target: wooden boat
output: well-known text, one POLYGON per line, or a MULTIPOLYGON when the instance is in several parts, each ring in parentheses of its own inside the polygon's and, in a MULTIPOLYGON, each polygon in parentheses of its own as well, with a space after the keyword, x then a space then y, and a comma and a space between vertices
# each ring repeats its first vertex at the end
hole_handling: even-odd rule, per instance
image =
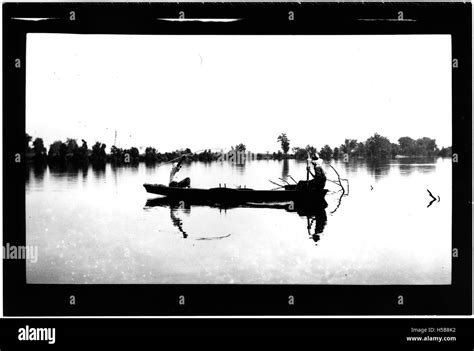
POLYGON ((314 189, 291 186, 284 187, 284 190, 256 190, 245 188, 232 188, 222 187, 206 189, 196 188, 187 188, 171 187, 160 184, 144 184, 146 191, 153 194, 161 195, 180 200, 200 200, 224 203, 243 203, 247 202, 256 203, 270 203, 279 202, 300 201, 321 202, 325 202, 324 198, 327 192, 327 189, 314 189))

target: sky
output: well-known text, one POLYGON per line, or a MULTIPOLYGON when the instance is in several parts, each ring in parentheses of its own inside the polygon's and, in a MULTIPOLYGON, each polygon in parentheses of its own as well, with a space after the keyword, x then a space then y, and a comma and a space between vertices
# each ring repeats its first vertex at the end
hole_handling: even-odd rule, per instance
POLYGON ((190 147, 194 152, 205 149, 226 149, 243 142, 253 152, 278 151, 277 136, 283 132, 288 135, 291 147, 313 145, 319 148, 326 144, 335 148, 349 138, 364 141, 376 132, 395 142, 402 136, 435 138, 439 147, 451 145, 451 37, 447 35, 356 35, 334 36, 308 35, 262 35, 256 36, 218 35, 99 35, 28 33, 27 38, 26 103, 26 132, 35 137, 42 137, 47 147, 56 140, 85 139, 90 147, 97 140, 112 147, 117 130, 117 146, 125 148, 153 146, 161 152, 190 147))

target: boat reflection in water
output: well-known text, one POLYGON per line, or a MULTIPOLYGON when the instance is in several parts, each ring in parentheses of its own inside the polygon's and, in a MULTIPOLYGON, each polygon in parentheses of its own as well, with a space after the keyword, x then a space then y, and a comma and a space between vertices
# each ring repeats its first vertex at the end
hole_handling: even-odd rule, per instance
MULTIPOLYGON (((220 211, 225 211, 236 208, 274 209, 294 213, 302 217, 306 217, 307 223, 306 229, 309 237, 317 243, 320 239, 320 237, 323 232, 327 222, 326 208, 327 202, 321 203, 296 202, 276 203, 222 203, 206 201, 180 200, 167 197, 159 197, 161 198, 149 199, 146 203, 145 208, 155 207, 157 206, 170 208, 170 217, 174 226, 180 231, 184 239, 190 235, 184 230, 183 221, 179 216, 180 211, 185 213, 189 213, 192 207, 197 207, 204 206, 217 209, 220 211)), ((209 238, 200 238, 200 240, 208 240, 223 239, 231 235, 209 238)))

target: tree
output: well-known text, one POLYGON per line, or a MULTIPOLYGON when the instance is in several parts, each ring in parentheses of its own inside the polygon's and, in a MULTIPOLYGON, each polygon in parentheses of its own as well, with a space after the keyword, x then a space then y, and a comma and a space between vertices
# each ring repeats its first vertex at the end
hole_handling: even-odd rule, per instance
POLYGON ((392 143, 391 144, 391 157, 394 157, 399 154, 400 150, 400 146, 398 144, 392 143))
POLYGON ((134 161, 138 161, 139 157, 139 152, 138 148, 134 147, 133 147, 128 151, 130 152, 131 160, 134 161))
POLYGON ((67 159, 67 146, 66 144, 61 142, 59 149, 59 156, 61 160, 66 161, 67 159))
POLYGON ((407 156, 434 156, 438 154, 439 150, 435 141, 437 140, 426 137, 420 138, 415 140, 409 137, 403 137, 398 139, 399 145, 399 154, 407 156))
POLYGON ((106 144, 101 144, 100 149, 100 153, 99 153, 101 157, 101 158, 105 159, 106 157, 106 153, 105 148, 106 150, 106 144))
MULTIPOLYGON (((198 154, 198 160, 201 161, 212 161, 214 156, 213 155, 210 149, 209 150, 205 150, 202 152, 198 154)), ((178 155, 174 156, 177 157, 178 155)))
POLYGON ((399 147, 399 154, 402 155, 407 156, 416 154, 415 153, 415 140, 409 137, 402 137, 398 139, 399 147))
POLYGON ((105 150, 107 145, 99 142, 97 142, 93 145, 92 150, 92 152, 91 157, 93 162, 98 162, 102 163, 106 161, 106 154, 105 150))
POLYGON ((305 148, 295 147, 292 148, 295 159, 304 160, 308 158, 308 152, 310 155, 314 155, 317 154, 317 150, 314 146, 308 145, 305 148))
POLYGON ((66 143, 67 149, 67 153, 73 155, 77 150, 79 148, 76 140, 71 138, 67 138, 66 143))
POLYGON ((366 147, 365 143, 361 142, 358 142, 356 146, 354 151, 354 156, 359 157, 365 157, 366 155, 366 147))
POLYGON ((246 151, 246 146, 243 144, 241 143, 235 146, 235 150, 236 152, 245 153, 246 151))
POLYGON ((56 141, 54 141, 50 146, 48 153, 48 158, 53 161, 59 161, 61 157, 61 145, 63 145, 63 142, 58 140, 56 141))
MULTIPOLYGON (((123 160, 123 154, 128 150, 125 150, 125 151, 120 148, 119 148, 114 145, 111 147, 110 154, 111 160, 115 163, 121 163, 123 160)), ((100 154, 100 149, 99 152, 100 154)))
POLYGON ((36 138, 33 142, 33 150, 35 154, 35 160, 38 161, 42 161, 45 159, 46 153, 46 149, 44 146, 44 144, 42 138, 36 138))
POLYGON ((285 155, 288 153, 290 146, 290 141, 287 136, 286 133, 283 133, 277 137, 277 141, 280 142, 282 151, 285 155))
POLYGON ((27 153, 31 152, 30 143, 32 139, 32 135, 31 137, 28 133, 25 133, 25 153, 27 153))
POLYGON ((352 154, 352 153, 356 148, 358 144, 356 139, 345 139, 345 143, 340 146, 340 152, 344 153, 345 154, 352 154))
POLYGON ((157 153, 155 148, 151 147, 146 147, 145 152, 145 161, 148 162, 153 162, 157 160, 157 153))
POLYGON ((436 144, 436 140, 427 137, 423 137, 416 140, 415 144, 416 152, 415 150, 416 155, 428 156, 432 156, 437 154, 439 150, 436 144))
POLYGON ((391 156, 391 143, 388 138, 382 136, 377 133, 373 136, 366 140, 367 156, 371 158, 386 158, 391 156))
POLYGON ((309 145, 308 144, 305 148, 306 153, 312 155, 316 155, 317 153, 317 149, 313 146, 309 145))
POLYGON ((332 158, 333 152, 333 151, 329 145, 326 145, 320 150, 319 155, 323 160, 329 160, 332 158))
POLYGON ((338 147, 335 147, 333 151, 333 157, 334 159, 338 159, 340 156, 340 151, 338 147))
POLYGON ((297 159, 302 160, 307 158, 307 153, 306 149, 298 147, 293 147, 293 152, 295 159, 297 159))
POLYGON ((445 157, 451 157, 452 155, 452 148, 450 147, 444 148, 446 147, 442 147, 442 149, 438 152, 438 156, 445 157))
POLYGON ((81 147, 77 148, 75 152, 74 153, 74 158, 76 161, 83 162, 87 162, 88 160, 88 147, 87 143, 83 138, 81 147))

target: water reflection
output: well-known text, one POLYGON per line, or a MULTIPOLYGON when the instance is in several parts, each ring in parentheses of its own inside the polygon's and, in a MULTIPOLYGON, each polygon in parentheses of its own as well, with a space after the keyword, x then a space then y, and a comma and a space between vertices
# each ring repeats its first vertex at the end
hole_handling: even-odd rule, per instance
POLYGON ((89 167, 88 165, 82 168, 82 178, 83 182, 86 182, 88 177, 89 167))
POLYGON ((396 163, 393 164, 393 166, 398 166, 399 174, 403 176, 410 176, 415 172, 428 173, 434 171, 436 160, 435 158, 427 157, 421 158, 403 158, 397 159, 396 163))
POLYGON ((154 162, 146 162, 144 163, 145 167, 146 175, 149 176, 154 174, 155 172, 155 168, 157 165, 161 165, 158 163, 158 164, 154 162))
POLYGON ((57 163, 47 166, 45 165, 41 170, 43 173, 48 167, 50 172, 52 176, 62 178, 62 177, 71 178, 76 178, 80 175, 87 177, 88 170, 89 166, 88 164, 83 164, 61 163, 57 163))
POLYGON ((399 170, 400 175, 405 176, 409 176, 415 171, 415 167, 411 166, 413 165, 405 164, 400 164, 398 168, 399 170))
POLYGON ((47 167, 45 164, 41 164, 35 163, 33 167, 33 173, 35 180, 42 181, 44 178, 45 171, 47 167))
POLYGON ((138 162, 134 162, 132 163, 121 165, 117 165, 112 163, 110 166, 110 170, 111 169, 113 173, 118 173, 127 172, 127 170, 130 170, 132 174, 138 172, 139 164, 138 162))
POLYGON ((384 162, 380 162, 379 160, 368 160, 366 164, 369 174, 371 174, 374 178, 377 183, 381 178, 382 178, 389 175, 390 169, 390 165, 384 162))
POLYGON ((106 164, 104 163, 93 163, 92 166, 94 177, 96 180, 100 180, 105 178, 106 164))
POLYGON ((64 162, 65 163, 53 163, 48 166, 50 171, 52 175, 57 174, 63 174, 68 173, 68 164, 64 162))
POLYGON ((248 162, 244 159, 239 162, 230 162, 231 166, 236 172, 240 174, 244 174, 245 172, 246 166, 246 162, 248 162))
POLYGON ((326 213, 325 211, 322 211, 320 216, 307 217, 307 226, 308 234, 316 244, 320 239, 320 236, 323 232, 327 222, 327 218, 326 213))
MULTIPOLYGON (((170 209, 170 218, 173 224, 179 231, 185 239, 189 237, 188 232, 184 229, 183 222, 179 215, 181 213, 190 214, 192 206, 199 207, 206 207, 218 209, 220 213, 224 212, 224 215, 229 209, 241 208, 266 209, 283 210, 290 213, 295 213, 302 217, 306 217, 306 230, 310 238, 317 243, 320 239, 320 237, 323 232, 327 222, 326 209, 327 205, 317 205, 304 202, 274 203, 265 204, 247 203, 242 203, 236 204, 228 203, 224 204, 205 201, 184 201, 163 197, 147 200, 145 205, 145 209, 155 207, 166 207, 170 209)), ((206 240, 223 239, 231 236, 230 235, 208 238, 199 238, 195 240, 206 240)))

